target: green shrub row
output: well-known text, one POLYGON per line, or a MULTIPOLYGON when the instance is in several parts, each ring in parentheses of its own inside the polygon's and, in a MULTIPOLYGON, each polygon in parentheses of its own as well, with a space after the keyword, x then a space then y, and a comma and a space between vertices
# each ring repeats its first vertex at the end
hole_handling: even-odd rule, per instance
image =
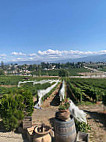
POLYGON ((13 130, 17 128, 21 122, 23 120, 24 116, 28 115, 28 116, 32 114, 33 110, 33 98, 31 93, 29 93, 31 92, 23 89, 20 89, 20 91, 19 89, 17 93, 17 91, 13 94, 7 94, 3 95, 2 99, 0 101, 0 117, 2 118, 4 126, 5 126, 6 130, 13 130))

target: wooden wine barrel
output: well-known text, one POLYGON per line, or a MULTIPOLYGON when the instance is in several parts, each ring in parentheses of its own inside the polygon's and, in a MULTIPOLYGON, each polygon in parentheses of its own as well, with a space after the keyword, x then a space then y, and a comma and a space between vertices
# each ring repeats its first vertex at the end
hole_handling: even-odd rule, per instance
POLYGON ((55 142, 75 142, 76 140, 76 130, 74 120, 72 117, 69 121, 63 121, 56 119, 55 118, 54 125, 54 130, 55 142))

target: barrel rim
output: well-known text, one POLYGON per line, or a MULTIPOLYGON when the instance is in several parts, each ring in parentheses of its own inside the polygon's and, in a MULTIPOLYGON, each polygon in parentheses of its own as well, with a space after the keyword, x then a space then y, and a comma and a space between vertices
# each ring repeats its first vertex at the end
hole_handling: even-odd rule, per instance
POLYGON ((66 124, 74 121, 74 118, 73 117, 71 118, 67 121, 65 121, 55 118, 55 121, 62 123, 61 122, 64 124, 65 123, 66 124))

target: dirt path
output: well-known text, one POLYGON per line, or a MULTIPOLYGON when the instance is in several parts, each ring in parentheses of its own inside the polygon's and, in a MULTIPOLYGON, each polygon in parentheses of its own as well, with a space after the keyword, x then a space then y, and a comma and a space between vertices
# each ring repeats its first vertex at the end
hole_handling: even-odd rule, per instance
POLYGON ((43 108, 39 110, 35 109, 32 115, 33 126, 34 125, 38 125, 42 123, 46 123, 44 124, 51 126, 51 122, 53 117, 55 117, 55 113, 58 109, 59 103, 59 96, 58 91, 60 87, 60 83, 57 88, 50 96, 51 97, 49 97, 44 101, 42 106, 41 107, 43 108))
POLYGON ((13 132, 7 132, 3 133, 5 132, 0 132, 0 142, 29 142, 27 139, 23 138, 22 134, 17 134, 13 132))

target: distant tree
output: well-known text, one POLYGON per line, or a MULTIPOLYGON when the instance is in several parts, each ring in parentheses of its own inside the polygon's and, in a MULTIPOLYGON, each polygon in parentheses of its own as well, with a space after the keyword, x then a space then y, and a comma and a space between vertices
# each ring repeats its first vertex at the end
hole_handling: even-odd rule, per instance
POLYGON ((60 69, 61 66, 60 63, 57 63, 56 66, 56 68, 60 69))
POLYGON ((28 70, 31 71, 33 70, 33 65, 29 65, 28 70))
POLYGON ((67 70, 63 69, 62 68, 59 72, 59 76, 62 77, 68 77, 69 76, 69 72, 67 70))
POLYGON ((5 62, 1 61, 1 68, 4 69, 4 63, 5 62))
POLYGON ((15 66, 13 64, 11 67, 11 71, 14 71, 15 70, 15 66))
POLYGON ((0 75, 4 75, 4 70, 2 69, 0 69, 0 75))

